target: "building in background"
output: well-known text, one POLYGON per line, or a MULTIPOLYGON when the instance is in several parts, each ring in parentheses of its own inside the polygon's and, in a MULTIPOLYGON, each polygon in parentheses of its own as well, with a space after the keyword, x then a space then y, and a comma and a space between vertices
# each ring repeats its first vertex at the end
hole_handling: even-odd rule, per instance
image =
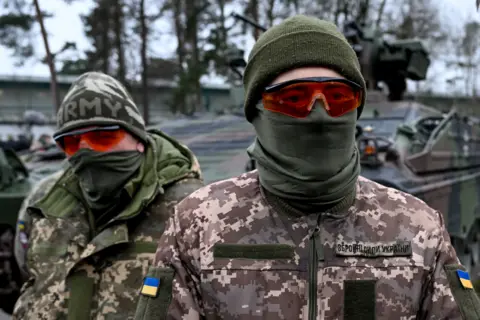
MULTIPOLYGON (((50 81, 49 77, 7 76, 0 75, 0 121, 17 121, 23 118, 25 111, 34 110, 42 113, 53 121, 56 115, 51 97, 50 85, 50 81)), ((171 80, 159 80, 150 80, 149 104, 151 123, 155 123, 157 119, 165 116, 171 114, 172 106, 171 97, 175 82, 171 80)), ((231 103, 229 85, 205 85, 202 89, 202 105, 196 108, 197 111, 202 112, 208 111, 218 113, 227 108, 231 103)), ((58 75, 57 78, 61 100, 63 98, 71 84, 78 76, 66 76, 58 75)), ((139 87, 130 88, 138 107, 143 111, 143 107, 141 103, 139 87)))

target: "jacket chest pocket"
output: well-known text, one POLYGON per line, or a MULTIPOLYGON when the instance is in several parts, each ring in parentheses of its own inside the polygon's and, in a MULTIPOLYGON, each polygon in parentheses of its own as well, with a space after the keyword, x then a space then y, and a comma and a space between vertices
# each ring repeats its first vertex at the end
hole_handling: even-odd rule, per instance
POLYGON ((29 241, 30 246, 27 253, 28 266, 30 270, 36 277, 36 284, 43 281, 46 286, 49 279, 54 280, 58 278, 64 278, 67 268, 67 264, 74 262, 80 255, 87 243, 88 226, 87 232, 83 232, 84 227, 81 222, 70 219, 40 218, 34 222, 29 241))
POLYGON ((414 319, 419 309, 422 296, 423 285, 428 279, 428 271, 421 265, 413 263, 409 258, 399 257, 391 257, 389 258, 375 258, 371 259, 355 258, 345 258, 334 261, 319 269, 319 306, 329 306, 329 308, 319 308, 319 319, 341 319, 348 320, 359 319, 360 314, 369 319, 383 320, 392 319, 414 319))
POLYGON ((272 244, 221 244, 217 243, 207 255, 210 259, 201 261, 201 288, 204 301, 204 308, 208 318, 231 319, 250 319, 255 316, 264 319, 299 319, 302 309, 306 304, 306 280, 307 270, 298 263, 298 258, 293 247, 288 245, 272 244))
POLYGON ((120 247, 114 252, 118 252, 105 259, 99 271, 100 278, 96 292, 95 303, 98 307, 96 308, 96 314, 107 319, 117 319, 121 315, 121 319, 133 319, 134 314, 139 295, 139 291, 142 286, 143 280, 148 271, 148 267, 153 263, 157 245, 155 242, 133 242, 120 247))

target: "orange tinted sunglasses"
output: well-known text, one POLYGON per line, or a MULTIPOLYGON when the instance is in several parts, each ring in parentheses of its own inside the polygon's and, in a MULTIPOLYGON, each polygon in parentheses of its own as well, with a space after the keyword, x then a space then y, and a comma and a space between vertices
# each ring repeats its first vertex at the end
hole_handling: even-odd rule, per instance
POLYGON ((126 131, 118 126, 110 126, 106 127, 87 128, 73 131, 55 137, 55 140, 58 146, 69 156, 71 156, 79 150, 81 141, 86 143, 95 151, 103 152, 107 151, 119 143, 126 135, 126 131))
POLYGON ((270 86, 265 89, 262 96, 263 107, 269 111, 281 113, 291 117, 300 118, 304 118, 309 115, 317 99, 321 99, 324 103, 324 107, 327 113, 332 117, 339 117, 359 107, 362 101, 363 95, 362 87, 356 83, 342 78, 320 77, 311 77, 291 80, 270 86))

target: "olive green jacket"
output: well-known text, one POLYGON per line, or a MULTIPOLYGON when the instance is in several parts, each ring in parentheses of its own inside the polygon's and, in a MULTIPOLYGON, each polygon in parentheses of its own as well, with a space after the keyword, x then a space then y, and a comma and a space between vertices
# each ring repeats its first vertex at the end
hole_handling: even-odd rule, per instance
POLYGON ((138 186, 132 196, 132 200, 121 213, 104 226, 96 230, 89 218, 91 214, 82 197, 77 178, 71 169, 66 170, 48 193, 33 206, 28 209, 28 214, 33 218, 29 233, 29 247, 27 253, 27 268, 31 277, 23 286, 21 295, 15 306, 13 319, 89 320, 94 319, 133 319, 139 289, 148 267, 153 261, 158 240, 163 232, 165 222, 173 210, 173 206, 179 201, 202 185, 200 168, 194 155, 184 146, 158 131, 150 131, 145 160, 140 169, 140 174, 125 186, 126 190, 132 189, 133 183, 138 186))

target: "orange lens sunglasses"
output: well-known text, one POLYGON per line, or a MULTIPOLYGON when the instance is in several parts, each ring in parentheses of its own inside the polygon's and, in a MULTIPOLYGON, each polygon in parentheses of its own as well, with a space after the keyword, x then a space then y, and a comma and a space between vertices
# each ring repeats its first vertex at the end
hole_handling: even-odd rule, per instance
POLYGON ((119 143, 126 135, 126 131, 118 126, 110 126, 106 127, 98 127, 81 129, 70 132, 54 137, 57 144, 68 156, 71 156, 79 150, 81 141, 85 142, 95 151, 103 152, 107 151, 119 143))
POLYGON ((324 107, 327 113, 332 117, 339 117, 359 107, 362 101, 363 95, 362 87, 354 82, 342 78, 320 77, 311 77, 291 80, 270 86, 265 89, 262 96, 263 107, 269 111, 281 113, 294 118, 304 118, 309 115, 317 99, 321 99, 324 103, 324 107))

